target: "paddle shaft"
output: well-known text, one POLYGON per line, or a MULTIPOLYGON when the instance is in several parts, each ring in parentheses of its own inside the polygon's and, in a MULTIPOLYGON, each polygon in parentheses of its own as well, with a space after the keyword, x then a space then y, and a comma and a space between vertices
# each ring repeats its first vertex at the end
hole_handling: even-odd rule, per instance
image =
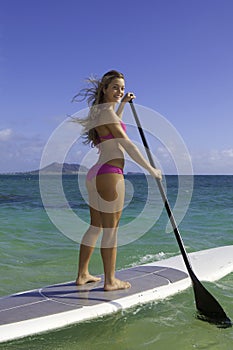
MULTIPOLYGON (((192 282, 197 310, 199 311, 199 318, 208 322, 223 326, 225 329, 232 326, 231 320, 227 316, 225 312, 221 306, 217 301, 206 289, 201 283, 193 271, 190 263, 175 219, 169 203, 164 189, 162 183, 159 179, 156 179, 160 193, 162 198, 170 221, 177 241, 185 264, 189 274, 192 282)), ((155 168, 155 164, 150 151, 144 132, 142 128, 133 103, 131 99, 130 104, 137 126, 151 166, 155 168)))
MULTIPOLYGON (((194 283, 196 282, 196 277, 193 271, 188 258, 182 239, 180 234, 178 228, 175 218, 172 211, 168 200, 164 189, 162 183, 159 179, 156 178, 157 184, 163 201, 170 221, 177 241, 183 257, 186 266, 191 278, 194 283)), ((138 129, 150 163, 155 169, 156 167, 152 156, 143 130, 133 103, 131 99, 130 104, 138 129)))

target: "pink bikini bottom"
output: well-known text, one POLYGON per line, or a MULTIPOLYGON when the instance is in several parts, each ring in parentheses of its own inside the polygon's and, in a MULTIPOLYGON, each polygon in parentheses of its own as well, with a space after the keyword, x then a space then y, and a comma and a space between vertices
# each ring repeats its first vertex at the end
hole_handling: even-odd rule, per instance
POLYGON ((115 173, 119 174, 123 174, 123 169, 106 163, 104 164, 96 164, 91 168, 90 169, 87 174, 87 180, 91 181, 92 179, 98 175, 104 174, 115 173))

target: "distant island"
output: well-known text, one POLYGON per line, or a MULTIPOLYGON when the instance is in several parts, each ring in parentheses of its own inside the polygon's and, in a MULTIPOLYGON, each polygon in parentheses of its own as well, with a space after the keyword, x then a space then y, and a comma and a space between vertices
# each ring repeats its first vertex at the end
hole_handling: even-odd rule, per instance
POLYGON ((62 175, 73 175, 77 174, 84 173, 86 174, 88 170, 89 169, 81 165, 73 163, 74 164, 53 162, 49 165, 41 169, 29 171, 21 172, 8 173, 8 175, 40 175, 38 174, 47 175, 57 175, 62 173, 62 175))
MULTIPOLYGON (((90 170, 86 167, 75 163, 62 163, 54 162, 49 165, 41 169, 34 170, 21 172, 14 172, 2 174, 0 175, 40 175, 38 174, 45 175, 58 175, 62 173, 62 175, 68 175, 85 174, 90 170)), ((144 173, 138 172, 134 172, 130 171, 125 174, 126 175, 141 175, 144 173)))
POLYGON ((129 171, 131 172, 127 172, 126 175, 142 175, 145 173, 141 172, 135 172, 129 171))

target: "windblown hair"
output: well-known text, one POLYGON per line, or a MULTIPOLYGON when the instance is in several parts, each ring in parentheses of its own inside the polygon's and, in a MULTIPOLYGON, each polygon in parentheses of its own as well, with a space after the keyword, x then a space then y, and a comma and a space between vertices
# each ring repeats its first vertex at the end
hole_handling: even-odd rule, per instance
POLYGON ((98 110, 97 105, 104 103, 104 94, 103 90, 106 89, 113 79, 120 78, 124 79, 123 74, 115 70, 111 70, 103 75, 102 79, 98 79, 94 77, 91 77, 86 80, 88 84, 86 88, 81 89, 79 93, 75 95, 72 101, 75 102, 81 102, 86 100, 90 109, 87 118, 74 118, 74 122, 75 121, 81 124, 84 128, 83 136, 85 137, 84 144, 89 144, 90 142, 92 147, 96 146, 99 142, 99 137, 97 132, 94 127, 95 123, 95 119, 97 118, 98 114, 98 110))

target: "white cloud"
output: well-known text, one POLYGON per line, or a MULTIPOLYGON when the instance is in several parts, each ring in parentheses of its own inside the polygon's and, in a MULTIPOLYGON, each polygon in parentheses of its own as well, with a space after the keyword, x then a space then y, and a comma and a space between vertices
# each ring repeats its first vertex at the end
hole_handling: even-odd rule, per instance
POLYGON ((0 141, 4 141, 2 142, 9 140, 13 133, 12 129, 8 128, 6 129, 4 129, 0 130, 0 141))
POLYGON ((224 157, 233 158, 233 149, 231 148, 232 149, 223 150, 222 153, 224 157))
POLYGON ((228 148, 230 149, 218 150, 213 150, 200 152, 200 150, 198 154, 193 153, 192 156, 192 160, 195 174, 226 174, 230 175, 233 174, 233 148, 228 148))

